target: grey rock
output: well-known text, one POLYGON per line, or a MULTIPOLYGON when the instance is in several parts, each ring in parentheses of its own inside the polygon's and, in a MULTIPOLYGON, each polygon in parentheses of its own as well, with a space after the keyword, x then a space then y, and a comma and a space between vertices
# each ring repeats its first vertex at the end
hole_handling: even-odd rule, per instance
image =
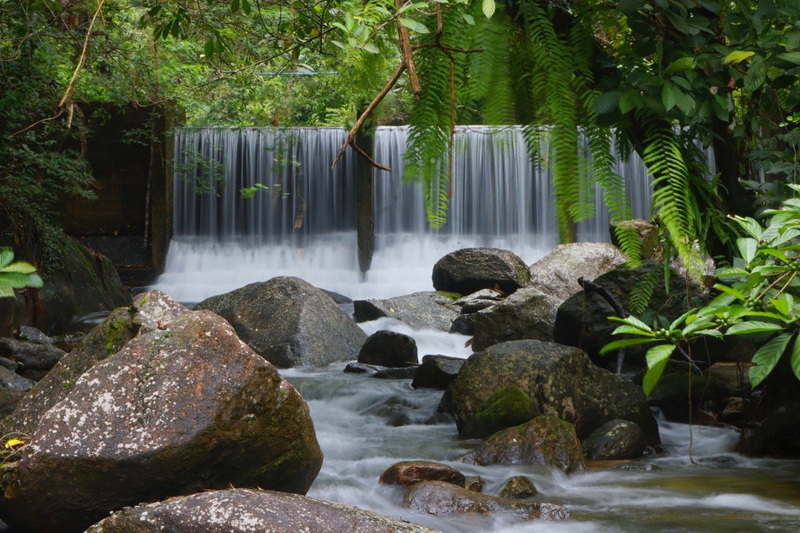
POLYGON ((0 366, 0 386, 7 389, 22 392, 26 392, 32 389, 35 383, 32 380, 28 379, 5 367, 0 366))
POLYGON ((535 288, 526 288, 518 290, 502 302, 490 308, 475 314, 473 320, 474 328, 473 351, 480 351, 496 343, 513 340, 526 339, 533 339, 547 341, 553 341, 553 329, 557 310, 560 303, 557 298, 541 292, 535 288))
POLYGON ((0 353, 6 357, 15 360, 26 368, 38 370, 50 370, 64 356, 66 352, 50 344, 44 344, 19 340, 11 338, 0 338, 0 353))
POLYGON ((515 518, 525 520, 560 520, 569 518, 569 512, 565 507, 554 504, 495 497, 486 495, 452 484, 440 481, 423 481, 409 487, 406 491, 404 499, 406 507, 416 512, 439 516, 469 513, 484 515, 499 513, 511 513, 515 518))
POLYGON ((398 320, 415 329, 433 329, 445 331, 449 331, 453 320, 459 316, 460 308, 454 304, 451 299, 433 292, 420 292, 383 300, 358 300, 354 302, 354 317, 357 322, 371 321, 379 318, 388 317, 398 320))
POLYGON ((225 490, 205 492, 171 499, 159 503, 142 504, 116 512, 88 529, 86 533, 160 533, 166 531, 185 533, 250 533, 254 532, 287 533, 307 532, 322 533, 339 533, 345 531, 364 533, 435 533, 430 529, 348 505, 323 501, 298 495, 271 491, 242 489, 225 490))
POLYGON ((510 251, 492 248, 465 248, 448 254, 441 258, 434 266, 432 276, 433 285, 436 290, 458 293, 464 295, 470 294, 483 289, 498 289, 504 293, 509 294, 528 284, 530 278, 530 274, 523 260, 510 251))
POLYGON ((608 243, 587 243, 573 243, 557 245, 550 253, 535 263, 530 268, 530 285, 549 295, 553 296, 562 302, 577 292, 583 290, 576 280, 580 278, 593 280, 605 273, 625 263, 625 257, 616 246, 608 243))
POLYGON ((228 320, 242 340, 271 363, 280 368, 299 366, 324 366, 333 362, 355 360, 366 335, 340 307, 323 291, 298 278, 292 277, 277 277, 268 281, 255 283, 225 294, 212 297, 201 302, 194 308, 211 310, 228 320))
POLYGON ((46 413, 27 446, 0 503, 3 519, 17 529, 42 531, 80 531, 123 506, 227 486, 252 486, 305 494, 321 466, 322 458, 306 403, 276 369, 239 340, 229 323, 209 311, 186 313, 165 328, 147 332, 128 342, 122 350, 92 367, 79 378, 67 396, 46 413))
POLYGON ((531 480, 524 476, 515 476, 508 480, 500 495, 501 497, 517 499, 525 499, 533 497, 537 495, 538 491, 531 480))

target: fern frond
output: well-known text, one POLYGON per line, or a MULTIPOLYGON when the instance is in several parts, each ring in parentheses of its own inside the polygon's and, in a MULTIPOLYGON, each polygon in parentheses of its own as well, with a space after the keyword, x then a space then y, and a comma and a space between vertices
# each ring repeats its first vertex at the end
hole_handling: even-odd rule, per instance
POLYGON ((659 282, 662 272, 659 268, 652 268, 641 278, 637 282, 631 291, 628 301, 628 311, 635 316, 639 316, 646 310, 652 298, 653 293, 656 286, 659 282))

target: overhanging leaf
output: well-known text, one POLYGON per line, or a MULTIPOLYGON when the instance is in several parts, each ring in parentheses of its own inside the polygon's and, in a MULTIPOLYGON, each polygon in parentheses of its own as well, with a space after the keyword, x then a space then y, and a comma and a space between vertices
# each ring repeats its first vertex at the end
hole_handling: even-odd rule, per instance
POLYGON ((424 34, 425 33, 430 33, 427 27, 423 24, 415 20, 407 18, 399 18, 399 22, 404 26, 409 29, 418 33, 424 34))
POLYGON ((726 331, 726 334, 731 335, 740 335, 776 331, 784 329, 783 325, 773 323, 758 321, 747 321, 734 324, 726 331))
POLYGON ((495 12, 496 6, 494 0, 483 0, 482 5, 482 10, 484 14, 487 18, 491 18, 495 12))
POLYGON ((735 51, 730 53, 724 58, 723 62, 726 64, 735 64, 755 55, 755 52, 747 51, 735 51))
POLYGON ((623 339, 617 340, 607 344, 599 351, 600 355, 604 355, 610 352, 629 346, 651 343, 656 341, 659 339, 642 337, 643 338, 623 339))
POLYGON ((750 368, 749 377, 751 385, 755 389, 769 374, 773 370, 780 358, 783 354, 792 335, 789 333, 784 333, 773 338, 759 349, 754 355, 752 359, 754 366, 750 368))
POLYGON ((655 346, 648 350, 646 357, 648 368, 643 380, 643 390, 645 395, 649 395, 658 382, 675 348, 674 344, 663 345, 655 346))

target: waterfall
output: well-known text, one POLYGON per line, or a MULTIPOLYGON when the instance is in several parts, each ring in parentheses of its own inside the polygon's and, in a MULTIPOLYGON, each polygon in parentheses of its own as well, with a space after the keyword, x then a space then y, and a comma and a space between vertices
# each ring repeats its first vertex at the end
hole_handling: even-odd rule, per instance
MULTIPOLYGON (((435 261, 450 251, 467 246, 489 246, 510 249, 531 264, 558 243, 551 170, 546 163, 536 167, 531 161, 521 127, 460 126, 456 129, 450 209, 447 224, 433 231, 426 221, 422 184, 404 182, 407 127, 379 127, 375 132, 374 159, 393 170, 375 170, 375 209, 376 253, 372 269, 364 278, 358 274, 355 245, 355 167, 366 162, 348 149, 333 170, 330 166, 348 133, 342 128, 187 128, 177 131, 175 142, 174 236, 165 271, 155 285, 185 301, 193 301, 274 275, 297 275, 323 287, 359 297, 385 297, 418 290, 430 290, 430 271, 435 261), (252 187, 253 196, 247 199, 241 191, 252 187), (410 275, 420 279, 408 285, 410 275)), ((628 162, 618 162, 616 170, 627 181, 634 217, 649 217, 650 181, 641 161, 634 154, 628 162)), ((579 241, 608 241, 608 215, 598 186, 596 193, 597 216, 578 224, 579 241)))

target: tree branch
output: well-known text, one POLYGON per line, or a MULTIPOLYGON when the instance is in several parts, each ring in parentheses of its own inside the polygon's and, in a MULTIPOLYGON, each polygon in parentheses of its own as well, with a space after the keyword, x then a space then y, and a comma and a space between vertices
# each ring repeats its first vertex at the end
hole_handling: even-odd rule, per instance
POLYGON ((101 11, 105 0, 100 0, 87 30, 81 54, 78 62, 62 98, 57 107, 63 107, 71 92, 75 81, 80 70, 85 62, 88 45, 91 37, 94 24, 101 11))
POLYGON ((389 92, 399 79, 402 74, 405 70, 407 66, 404 60, 398 67, 392 77, 365 109, 349 132, 348 136, 332 163, 331 168, 335 167, 348 145, 352 145, 356 135, 366 119, 369 115, 389 92))
MULTIPOLYGON (((395 22, 398 32, 398 42, 408 74, 412 90, 418 99, 422 92, 415 65, 413 58, 413 51, 408 30, 400 21, 396 16, 395 22)), ((398 11, 402 8, 402 0, 394 0, 398 11)))

